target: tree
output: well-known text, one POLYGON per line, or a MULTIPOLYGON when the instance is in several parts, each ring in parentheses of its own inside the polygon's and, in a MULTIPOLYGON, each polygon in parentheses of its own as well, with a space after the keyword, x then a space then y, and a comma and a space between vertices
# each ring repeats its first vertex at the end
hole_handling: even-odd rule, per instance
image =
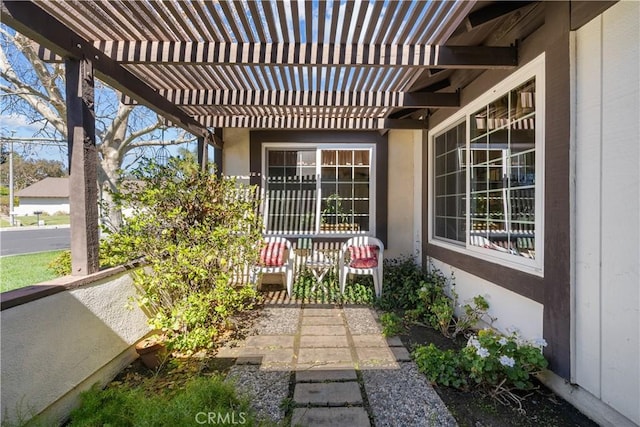
MULTIPOLYGON (((40 159, 27 159, 17 153, 13 153, 13 172, 14 188, 16 191, 27 187, 47 177, 62 177, 67 175, 66 166, 59 161, 40 159)), ((6 184, 9 179, 9 173, 7 165, 3 165, 0 169, 0 182, 6 184)))
MULTIPOLYGON (((0 86, 3 101, 0 107, 0 114, 15 114, 25 116, 32 125, 39 125, 33 136, 46 140, 63 141, 67 139, 64 69, 64 65, 59 63, 49 64, 39 59, 35 46, 29 39, 18 33, 13 33, 4 26, 0 26, 1 45, 0 50, 0 86)), ((96 141, 99 159, 98 165, 98 184, 101 191, 102 202, 106 209, 103 213, 103 218, 114 230, 121 226, 121 212, 113 202, 111 194, 117 191, 118 179, 121 170, 125 168, 125 159, 129 158, 131 164, 145 155, 147 148, 167 144, 162 138, 165 129, 162 118, 144 107, 120 104, 120 93, 103 85, 96 81, 95 107, 96 121, 96 141)), ((177 144, 194 140, 187 133, 181 133, 168 144, 177 144)))

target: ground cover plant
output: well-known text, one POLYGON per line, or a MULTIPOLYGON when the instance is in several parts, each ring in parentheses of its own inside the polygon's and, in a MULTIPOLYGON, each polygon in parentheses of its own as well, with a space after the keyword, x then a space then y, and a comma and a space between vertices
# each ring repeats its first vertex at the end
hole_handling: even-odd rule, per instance
POLYGON ((49 270, 48 266, 52 261, 58 258, 63 251, 51 251, 32 254, 6 256, 0 258, 0 270, 3 272, 0 275, 0 292, 5 292, 14 289, 20 288, 38 283, 58 277, 64 274, 49 270))
POLYGON ((232 384, 225 382, 221 376, 215 375, 206 377, 197 377, 189 380, 180 389, 169 389, 159 393, 147 394, 143 386, 132 387, 115 385, 103 390, 95 387, 81 395, 81 406, 72 412, 69 426, 149 426, 168 427, 207 424, 213 424, 222 426, 243 425, 253 426, 269 424, 258 419, 246 399, 238 397, 232 384))

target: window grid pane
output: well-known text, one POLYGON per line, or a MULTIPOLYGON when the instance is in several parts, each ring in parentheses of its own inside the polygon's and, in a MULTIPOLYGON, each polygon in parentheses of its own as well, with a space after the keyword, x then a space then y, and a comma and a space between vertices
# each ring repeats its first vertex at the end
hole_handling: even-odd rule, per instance
POLYGON ((271 149, 267 151, 266 168, 266 228, 268 233, 277 234, 309 234, 339 232, 365 232, 370 230, 370 207, 371 149, 348 150, 334 149, 289 150, 271 149), (322 214, 317 222, 316 213, 319 208, 322 214), (316 157, 319 151, 320 164, 316 164, 316 157), (318 190, 323 195, 318 198, 318 190), (316 229, 319 221, 320 229, 316 229))
POLYGON ((470 232, 470 244, 529 258, 535 258, 535 104, 535 80, 532 79, 482 108, 471 115, 471 165, 470 212, 472 224, 470 232))
POLYGON ((434 230, 436 236, 463 243, 466 241, 466 180, 464 166, 466 159, 465 143, 466 137, 466 123, 462 123, 435 138, 435 201, 434 230))

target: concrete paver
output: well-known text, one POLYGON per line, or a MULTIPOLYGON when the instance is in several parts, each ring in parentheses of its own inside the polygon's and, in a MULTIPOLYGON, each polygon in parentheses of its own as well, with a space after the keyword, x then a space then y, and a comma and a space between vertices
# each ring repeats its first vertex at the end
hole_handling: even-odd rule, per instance
POLYGON ((301 332, 302 336, 307 335, 323 336, 330 335, 346 335, 346 328, 342 325, 303 325, 301 328, 301 332))
POLYGON ((358 427, 370 427, 371 425, 366 411, 360 407, 347 407, 343 408, 294 408, 291 426, 304 426, 327 427, 343 426, 358 427))
POLYGON ((349 347, 349 344, 346 335, 321 336, 305 335, 300 338, 300 348, 307 347, 349 347))
POLYGON ((303 316, 302 321, 302 325, 317 325, 315 326, 324 325, 343 325, 344 322, 341 316, 303 316))
POLYGON ((361 405, 363 401, 360 389, 358 382, 338 382, 316 383, 300 383, 296 384, 293 397, 296 404, 301 405, 305 405, 309 404, 314 405, 332 406, 361 405))
POLYGON ((300 348, 297 361, 299 364, 303 364, 327 362, 348 362, 352 361, 351 352, 349 348, 300 348))
POLYGON ((315 369, 297 370, 295 376, 296 382, 316 382, 339 381, 353 381, 357 380, 357 375, 355 369, 333 369, 324 368, 320 369, 315 369))
POLYGON ((384 337, 380 335, 353 335, 352 337, 354 344, 356 348, 361 347, 383 347, 387 349, 388 345, 384 337))

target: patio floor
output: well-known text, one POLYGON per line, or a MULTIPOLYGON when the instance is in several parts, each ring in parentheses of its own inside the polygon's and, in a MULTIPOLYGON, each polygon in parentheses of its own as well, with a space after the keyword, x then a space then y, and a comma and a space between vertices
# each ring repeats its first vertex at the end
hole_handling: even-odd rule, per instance
POLYGON ((316 426, 455 426, 456 422, 444 404, 423 375, 419 373, 399 337, 385 338, 382 334, 375 310, 365 306, 344 306, 304 303, 288 298, 285 291, 265 292, 266 304, 250 335, 243 341, 221 348, 216 357, 236 359, 228 377, 235 381, 239 388, 251 396, 252 405, 263 415, 278 422, 291 413, 291 425, 316 426))

